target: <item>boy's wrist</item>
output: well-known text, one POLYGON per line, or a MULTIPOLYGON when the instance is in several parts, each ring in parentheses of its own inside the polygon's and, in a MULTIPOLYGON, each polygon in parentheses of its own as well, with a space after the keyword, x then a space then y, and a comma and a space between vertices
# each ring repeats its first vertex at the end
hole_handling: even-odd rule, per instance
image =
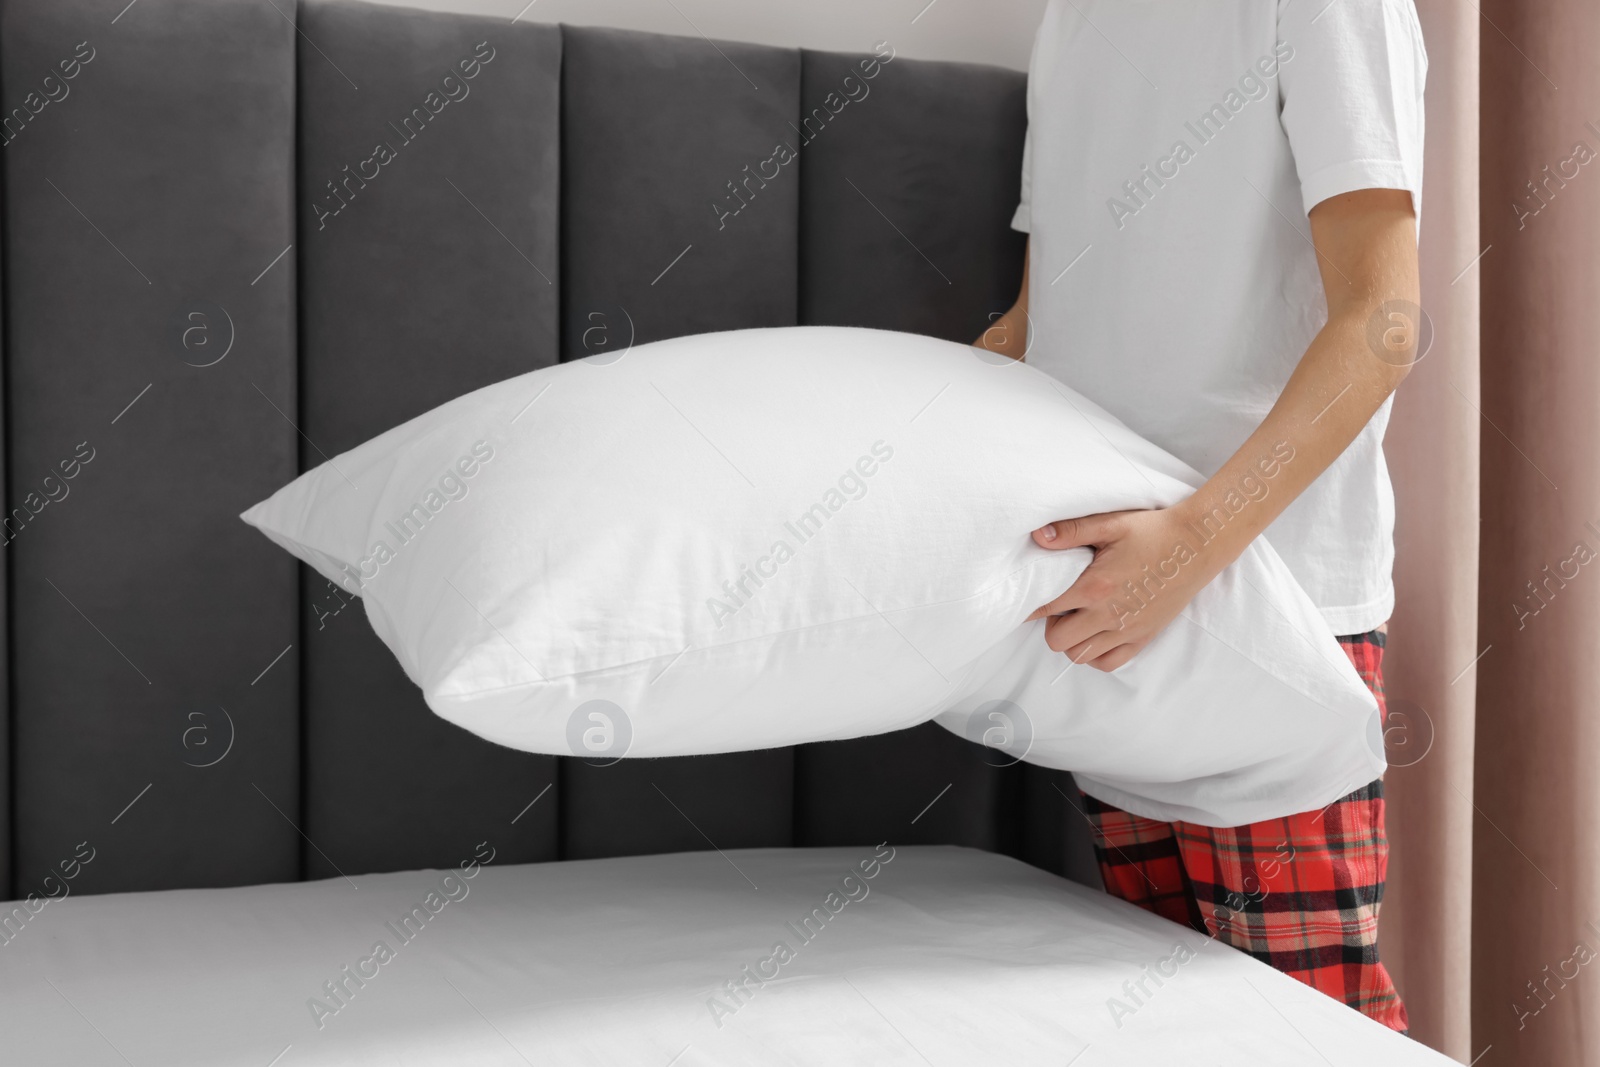
POLYGON ((1224 494, 1215 492, 1209 483, 1170 508, 1183 538, 1194 550, 1201 570, 1213 578, 1239 557, 1248 546, 1262 531, 1257 527, 1248 507, 1237 513, 1230 512, 1223 502, 1224 494))

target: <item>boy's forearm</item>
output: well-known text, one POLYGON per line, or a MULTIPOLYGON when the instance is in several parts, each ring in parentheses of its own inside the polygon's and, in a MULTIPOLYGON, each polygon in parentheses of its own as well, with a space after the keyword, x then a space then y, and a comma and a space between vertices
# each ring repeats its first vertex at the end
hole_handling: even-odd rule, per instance
POLYGON ((1271 411, 1240 449, 1194 494, 1176 506, 1196 535, 1196 550, 1214 575, 1235 559, 1344 452, 1403 378, 1405 370, 1388 366, 1372 356, 1365 341, 1366 316, 1352 311, 1328 323, 1315 339, 1271 411))
POLYGON ((1362 215, 1347 204, 1319 226, 1314 212, 1313 229, 1318 236, 1330 312, 1329 320, 1312 342, 1268 415, 1240 448, 1196 493, 1177 506, 1204 545, 1205 568, 1214 574, 1231 562, 1343 453, 1408 373, 1420 328, 1414 221, 1407 196, 1402 207, 1388 198, 1378 198, 1375 211, 1362 215))

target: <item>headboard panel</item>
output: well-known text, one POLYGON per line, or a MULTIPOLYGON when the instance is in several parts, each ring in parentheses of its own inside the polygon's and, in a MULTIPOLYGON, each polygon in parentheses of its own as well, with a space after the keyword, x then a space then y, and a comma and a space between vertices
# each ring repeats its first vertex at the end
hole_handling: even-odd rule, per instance
POLYGON ((5 4, 0 23, 0 98, 4 103, 7 486, 14 880, 17 893, 32 892, 85 842, 96 851, 75 892, 290 879, 299 874, 297 833, 262 795, 293 811, 299 776, 297 681, 292 665, 254 680, 278 652, 296 641, 295 564, 271 557, 236 519, 237 510, 296 472, 294 430, 261 394, 284 403, 294 388, 293 275, 285 267, 257 276, 291 242, 294 30, 267 5, 164 0, 111 26, 104 5, 81 0, 5 4), (223 764, 199 768, 230 745, 223 764))
POLYGON ((613 30, 565 27, 563 202, 566 359, 596 355, 596 325, 619 337, 632 325, 636 344, 714 330, 796 324, 799 174, 787 174, 760 190, 743 213, 720 221, 713 205, 735 203, 730 185, 770 154, 799 109, 800 54, 791 50, 613 30))
MULTIPOLYGON (((804 52, 800 160, 802 189, 800 283, 802 323, 905 330, 967 342, 984 330, 989 313, 1006 309, 1018 291, 1025 239, 1008 228, 1020 178, 1020 148, 1025 130, 1024 81, 1008 70, 902 59, 888 42, 870 57, 804 52)), ((887 839, 932 843, 951 842, 1014 852, 1022 846, 1021 784, 1026 769, 990 766, 982 750, 932 723, 911 731, 839 744, 808 745, 797 750, 798 844, 873 843, 887 839)))
POLYGON ((1023 127, 1022 76, 1006 71, 896 59, 875 71, 869 95, 840 106, 858 57, 409 11, 338 0, 269 5, 252 0, 142 0, 112 21, 90 0, 13 0, 0 9, 0 104, 17 105, 84 39, 95 49, 60 99, 8 128, 3 219, 8 504, 28 515, 8 541, 9 711, 12 891, 24 895, 84 840, 97 850, 74 892, 242 883, 454 864, 487 839, 503 862, 764 845, 943 840, 1006 850, 1061 869, 1065 776, 985 765, 982 750, 932 725, 887 737, 713 757, 589 764, 498 749, 434 718, 360 614, 236 518, 299 471, 468 389, 551 363, 697 331, 802 322, 893 326, 966 340, 1015 295, 1022 244, 1005 226, 1015 197, 1023 127), (28 512, 28 494, 85 439, 96 449, 62 500, 28 512))
POLYGON ((1021 146, 1026 130, 1025 80, 1014 72, 973 65, 894 58, 869 81, 863 76, 877 58, 806 52, 804 80, 808 116, 830 95, 850 101, 824 126, 815 119, 805 125, 810 138, 802 154, 801 322, 808 324, 851 325, 916 332, 966 342, 978 336, 993 315, 1008 309, 1019 290, 1026 237, 1008 228, 1020 188, 1021 146))
MULTIPOLYGON (((722 225, 712 209, 745 166, 768 155, 799 106, 800 56, 794 51, 622 31, 567 27, 563 87, 563 225, 566 358, 624 358, 627 345, 718 329, 796 324, 799 175, 765 189, 745 214, 722 225)), ((576 760, 563 761, 563 856, 582 857, 696 848, 788 845, 792 830, 792 750, 669 760, 630 760, 598 766, 576 760)))
MULTIPOLYGON (((299 49, 299 222, 302 466, 307 469, 461 393, 557 361, 561 31, 554 27, 338 2, 301 5, 301 30, 317 46, 299 49)), ((358 600, 345 609, 329 583, 306 570, 301 648, 304 666, 305 782, 306 876, 453 864, 486 837, 511 862, 556 858, 556 805, 537 805, 511 825, 521 808, 556 777, 555 761, 491 746, 434 716, 367 624, 358 600)))

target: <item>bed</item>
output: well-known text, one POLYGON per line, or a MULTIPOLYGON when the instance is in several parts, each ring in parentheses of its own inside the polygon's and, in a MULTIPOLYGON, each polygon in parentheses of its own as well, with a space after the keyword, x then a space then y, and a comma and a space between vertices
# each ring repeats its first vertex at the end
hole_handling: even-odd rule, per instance
POLYGON ((0 1058, 7 1063, 313 1064, 1116 1063, 1426 1064, 1439 1058, 1240 955, 1069 881, 1096 879, 1070 775, 985 760, 985 750, 932 724, 899 734, 722 756, 598 763, 501 750, 434 717, 350 601, 237 520, 239 513, 306 469, 462 392, 561 360, 614 358, 630 345, 707 330, 813 324, 868 326, 970 340, 1017 292, 1024 239, 1011 230, 1026 118, 1022 74, 903 57, 890 35, 869 56, 395 9, 347 0, 142 0, 118 12, 95 0, 15 0, 0 6, 0 95, 3 99, 4 445, 10 497, 4 531, 5 729, 0 730, 0 895, 19 900, 0 919, 0 1058), (790 961, 769 961, 786 925, 827 906, 832 887, 846 903, 790 961), (883 843, 894 851, 854 902, 842 879, 883 843))
POLYGON ((759 849, 507 866, 488 863, 441 893, 442 871, 417 871, 285 885, 72 898, 49 906, 0 955, 8 1062, 263 1067, 566 1064, 694 1065, 925 1064, 1101 1065, 1182 1062, 1423 1066, 1451 1062, 1274 971, 1186 929, 1007 857, 948 845, 889 848, 759 849), (371 959, 377 941, 393 950, 386 962, 371 959))

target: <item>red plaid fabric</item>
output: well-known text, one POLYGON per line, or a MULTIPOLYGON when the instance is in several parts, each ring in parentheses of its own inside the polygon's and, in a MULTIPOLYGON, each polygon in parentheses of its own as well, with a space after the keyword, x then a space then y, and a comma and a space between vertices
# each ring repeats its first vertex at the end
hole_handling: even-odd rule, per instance
MULTIPOLYGON (((1407 1013, 1377 952, 1377 921, 1388 866, 1381 778, 1320 810, 1228 829, 1148 820, 1084 796, 1085 811, 1095 831, 1095 846, 1104 884, 1111 894, 1212 936, 1349 1005, 1394 1030, 1407 1031, 1407 1013)), ((1338 639, 1385 711, 1381 669, 1385 635, 1375 632, 1338 639)))

